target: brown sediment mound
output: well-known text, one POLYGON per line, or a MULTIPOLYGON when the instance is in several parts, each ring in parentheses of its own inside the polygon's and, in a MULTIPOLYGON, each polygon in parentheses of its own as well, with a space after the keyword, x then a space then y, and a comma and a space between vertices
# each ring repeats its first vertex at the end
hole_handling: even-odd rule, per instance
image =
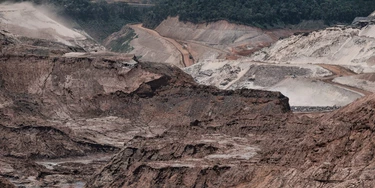
POLYGON ((98 173, 90 180, 86 187, 151 187, 155 186, 166 187, 298 187, 371 187, 375 185, 373 165, 374 161, 373 152, 373 108, 375 95, 361 99, 341 110, 324 115, 304 115, 282 114, 265 115, 254 113, 228 117, 219 123, 215 120, 195 121, 183 127, 173 127, 158 137, 151 138, 137 137, 132 140, 98 173))

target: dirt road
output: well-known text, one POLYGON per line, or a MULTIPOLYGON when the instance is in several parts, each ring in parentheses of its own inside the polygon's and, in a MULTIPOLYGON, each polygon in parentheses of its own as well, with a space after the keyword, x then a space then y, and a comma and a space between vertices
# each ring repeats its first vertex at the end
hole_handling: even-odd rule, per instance
POLYGON ((162 38, 173 46, 180 52, 182 56, 182 60, 181 60, 185 67, 186 67, 190 66, 194 64, 194 60, 190 58, 190 54, 188 50, 187 50, 180 44, 175 40, 173 39, 161 36, 159 33, 153 30, 149 29, 143 27, 142 24, 134 24, 136 25, 131 25, 152 35, 157 38, 162 38))
POLYGON ((336 85, 350 90, 358 92, 366 96, 369 95, 373 94, 372 92, 355 87, 342 84, 332 81, 337 77, 348 76, 352 76, 357 75, 356 73, 348 69, 338 65, 320 64, 319 65, 319 66, 332 72, 333 74, 334 75, 330 76, 320 79, 320 80, 330 84, 336 85))
POLYGON ((330 71, 337 77, 338 76, 350 76, 357 75, 356 73, 348 69, 338 65, 323 64, 319 64, 320 67, 321 65, 321 67, 330 71))

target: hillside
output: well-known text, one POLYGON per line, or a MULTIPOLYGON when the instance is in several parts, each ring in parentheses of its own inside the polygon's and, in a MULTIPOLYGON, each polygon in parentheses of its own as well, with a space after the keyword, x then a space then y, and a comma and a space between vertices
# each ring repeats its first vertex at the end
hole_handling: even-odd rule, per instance
POLYGON ((236 23, 264 28, 278 28, 298 24, 305 20, 323 20, 326 24, 341 23, 350 23, 356 16, 367 16, 375 10, 375 6, 371 1, 363 0, 316 0, 312 1, 304 0, 285 0, 281 2, 273 0, 249 0, 245 1, 241 0, 221 0, 219 4, 216 0, 195 1, 191 0, 187 1, 183 0, 160 0, 152 10, 147 15, 143 23, 148 27, 153 28, 158 25, 169 16, 179 16, 181 21, 187 21, 195 23, 200 23, 211 22, 221 20, 225 20, 236 23))
MULTIPOLYGON (((134 54, 142 61, 150 61, 158 63, 162 63, 171 64, 175 65, 179 67, 185 67, 184 61, 181 53, 174 44, 173 40, 161 36, 156 32, 152 30, 142 27, 139 23, 134 25, 128 25, 123 27, 119 32, 115 32, 104 40, 103 43, 107 48, 109 50, 117 52, 134 54)), ((180 45, 176 43, 175 44, 180 45)))
POLYGON ((32 46, 17 40, 13 34, 3 34, 1 38, 2 50, 0 69, 0 130, 0 175, 11 181, 0 180, 11 187, 11 183, 26 187, 150 187, 156 186, 177 187, 192 187, 196 186, 213 187, 289 187, 314 187, 371 186, 375 184, 372 177, 373 147, 371 143, 374 96, 368 96, 338 111, 324 114, 291 114, 287 98, 278 92, 274 92, 244 89, 232 91, 221 90, 210 86, 197 85, 192 77, 175 67, 162 64, 134 61, 131 56, 108 53, 77 53, 63 45, 59 46, 50 45, 64 53, 52 56, 32 53, 40 46, 32 46))

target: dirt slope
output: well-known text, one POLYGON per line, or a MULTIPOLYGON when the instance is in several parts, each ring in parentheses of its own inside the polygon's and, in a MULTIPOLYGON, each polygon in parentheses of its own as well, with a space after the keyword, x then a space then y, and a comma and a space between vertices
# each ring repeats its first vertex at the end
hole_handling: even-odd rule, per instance
POLYGON ((100 45, 96 42, 87 34, 83 31, 69 28, 66 26, 53 19, 52 12, 47 13, 48 10, 40 8, 35 7, 30 3, 25 2, 21 3, 14 4, 8 3, 4 3, 0 4, 0 26, 1 30, 5 30, 13 34, 23 36, 29 38, 42 39, 47 40, 51 42, 56 42, 64 44, 70 46, 78 46, 83 48, 89 51, 100 50, 104 50, 103 46, 100 45))
MULTIPOLYGON (((286 29, 282 30, 269 30, 271 31, 262 30, 258 28, 241 25, 233 24, 226 21, 220 21, 211 23, 197 24, 180 22, 177 17, 169 18, 163 21, 155 30, 163 36, 185 42, 188 46, 190 42, 196 42, 212 48, 212 53, 215 52, 215 48, 224 50, 228 53, 237 53, 241 55, 249 54, 263 47, 268 46, 282 37, 290 36, 294 31, 286 29)), ((203 53, 199 54, 210 53, 210 50, 203 53)), ((202 59, 202 57, 197 57, 194 59, 202 59)))
POLYGON ((357 73, 370 72, 374 72, 374 68, 372 62, 374 54, 374 48, 373 48, 375 39, 373 35, 375 28, 372 24, 362 28, 338 27, 334 27, 306 34, 296 35, 279 41, 270 47, 261 50, 253 55, 252 58, 257 61, 281 63, 302 64, 332 64, 339 65, 350 68, 353 71, 357 73))
POLYGON ((176 65, 176 58, 183 58, 180 60, 184 67, 189 66, 195 63, 210 59, 236 59, 240 56, 248 55, 258 50, 275 42, 280 38, 292 35, 295 31, 287 29, 273 30, 262 30, 258 28, 251 27, 229 23, 226 21, 221 21, 204 24, 196 24, 180 22, 177 17, 165 19, 155 30, 155 31, 143 28, 138 25, 130 26, 138 36, 125 41, 122 37, 129 34, 128 27, 116 33, 105 40, 105 46, 110 49, 112 44, 116 43, 124 45, 125 44, 132 46, 134 49, 130 52, 142 57, 146 61, 152 60, 152 61, 172 63, 176 65), (176 57, 176 51, 179 52, 181 57, 176 57))
POLYGON ((114 33, 108 37, 104 41, 104 45, 112 51, 135 54, 140 60, 145 61, 151 61, 155 62, 171 64, 175 65, 179 67, 186 67, 194 64, 194 60, 191 57, 190 52, 179 43, 173 39, 161 36, 156 31, 142 27, 142 24, 137 24, 133 25, 128 25, 123 27, 121 31, 114 33))

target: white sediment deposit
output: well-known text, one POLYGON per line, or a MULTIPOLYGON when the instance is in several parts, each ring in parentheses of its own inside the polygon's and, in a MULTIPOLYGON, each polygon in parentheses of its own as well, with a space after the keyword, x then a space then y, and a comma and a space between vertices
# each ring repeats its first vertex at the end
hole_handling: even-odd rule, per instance
POLYGON ((44 39, 65 44, 71 46, 80 46, 84 48, 89 50, 94 49, 105 49, 99 45, 89 36, 83 31, 72 29, 54 20, 51 16, 47 14, 48 10, 44 10, 34 7, 31 3, 27 3, 22 3, 10 4, 8 3, 0 4, 0 28, 14 34, 31 38, 44 39))
POLYGON ((236 61, 205 61, 184 69, 188 73, 194 77, 197 82, 206 85, 212 85, 224 89, 238 89, 242 88, 259 89, 274 91, 279 91, 289 97, 291 106, 341 106, 346 105, 362 96, 362 94, 336 85, 323 82, 319 80, 324 77, 333 75, 331 72, 317 65, 301 64, 274 64, 254 62, 247 60, 238 60, 236 61))
POLYGON ((281 40, 277 42, 269 48, 265 48, 253 54, 252 59, 255 61, 269 62, 281 64, 334 64, 346 67, 358 73, 366 73, 375 71, 375 27, 372 25, 368 25, 363 28, 337 27, 333 27, 318 31, 306 34, 297 35, 281 40))

